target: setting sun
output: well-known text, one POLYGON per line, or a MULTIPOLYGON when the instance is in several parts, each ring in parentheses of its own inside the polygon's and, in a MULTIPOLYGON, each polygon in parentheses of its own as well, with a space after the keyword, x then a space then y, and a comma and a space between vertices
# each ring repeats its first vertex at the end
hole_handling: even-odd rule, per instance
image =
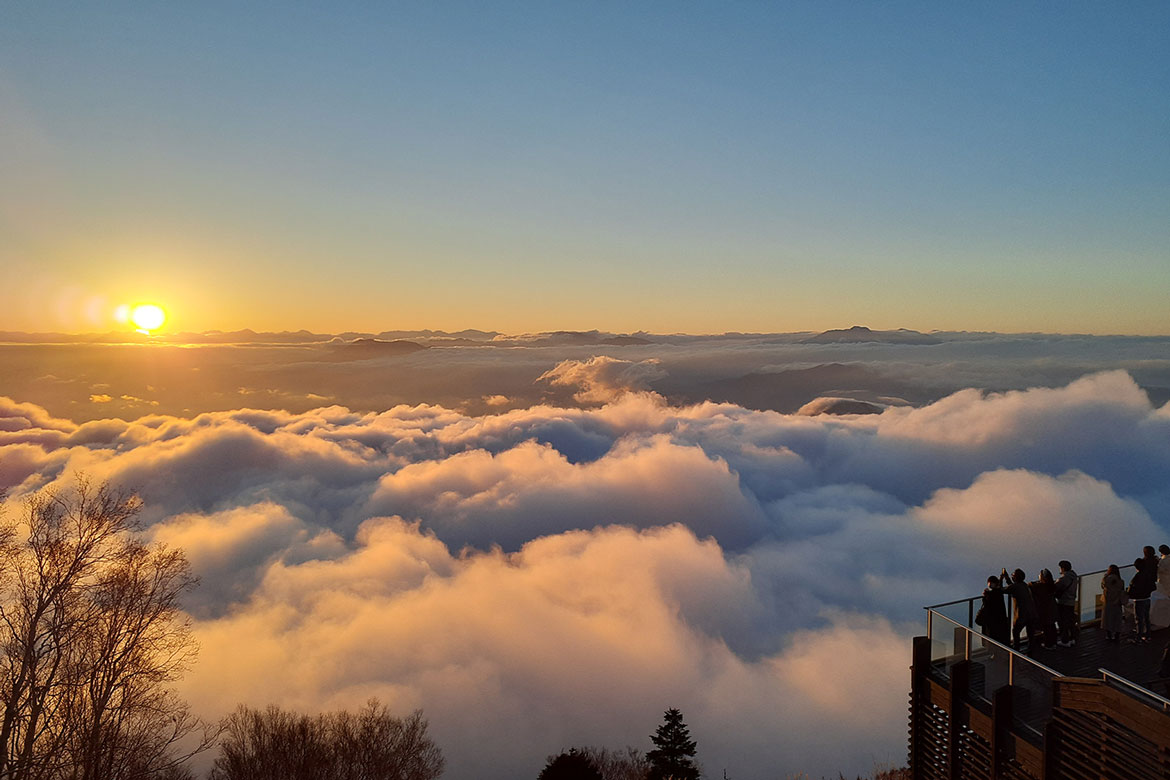
POLYGON ((142 332, 150 333, 160 328, 166 319, 166 314, 160 306, 153 304, 139 304, 132 309, 130 316, 132 323, 142 332))

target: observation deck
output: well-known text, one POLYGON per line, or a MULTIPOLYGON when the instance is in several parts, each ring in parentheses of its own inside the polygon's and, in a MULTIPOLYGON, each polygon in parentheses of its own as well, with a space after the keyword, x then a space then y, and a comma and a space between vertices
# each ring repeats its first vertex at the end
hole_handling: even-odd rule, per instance
MULTIPOLYGON (((1031 655, 1016 651, 983 635, 973 621, 982 597, 978 596, 927 607, 927 634, 914 639, 910 709, 910 767, 914 780, 979 779, 1039 780, 1165 780, 1170 777, 1170 679, 1158 677, 1160 656, 1170 639, 1170 628, 1157 629, 1150 643, 1130 644, 1134 624, 1127 612, 1126 631, 1119 643, 1107 642, 1100 624, 1102 610, 1099 583, 1104 571, 1081 574, 1077 605, 1081 628, 1074 648, 1036 649, 1031 655)), ((1127 582, 1134 567, 1121 569, 1127 582)))

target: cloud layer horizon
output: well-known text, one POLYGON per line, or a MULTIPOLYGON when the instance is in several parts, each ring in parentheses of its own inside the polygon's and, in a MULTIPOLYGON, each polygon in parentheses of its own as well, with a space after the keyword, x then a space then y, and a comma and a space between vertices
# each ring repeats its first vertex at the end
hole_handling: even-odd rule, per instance
POLYGON ((482 416, 437 405, 398 406, 377 414, 331 406, 298 413, 254 409, 74 423, 33 404, 0 398, 0 486, 10 489, 8 516, 34 490, 67 488, 78 473, 140 492, 150 536, 185 550, 203 583, 187 600, 202 653, 181 690, 203 716, 217 718, 241 702, 315 710, 354 705, 376 695, 399 712, 422 707, 446 756, 450 778, 536 776, 546 756, 574 744, 645 747, 665 708, 682 708, 708 774, 750 778, 866 772, 876 763, 903 763, 909 637, 921 632, 921 605, 976 594, 987 574, 1019 565, 1031 575, 1065 557, 1083 572, 1126 561, 1170 534, 1170 406, 1155 407, 1126 371, 1095 372, 1062 386, 994 393, 965 389, 922 407, 892 406, 880 414, 832 417, 749 410, 733 404, 678 405, 645 388, 662 371, 655 362, 594 358, 560 363, 545 378, 594 408, 538 405, 482 416))

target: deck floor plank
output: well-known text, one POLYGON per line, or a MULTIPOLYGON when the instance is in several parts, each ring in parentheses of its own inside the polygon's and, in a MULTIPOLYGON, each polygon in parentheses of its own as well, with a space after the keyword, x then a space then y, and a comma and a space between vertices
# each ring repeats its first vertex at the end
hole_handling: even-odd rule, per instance
POLYGON ((1100 678, 1099 669, 1103 668, 1164 697, 1170 698, 1170 678, 1160 678, 1158 674, 1162 654, 1170 640, 1170 627, 1155 630, 1149 643, 1132 644, 1129 640, 1134 635, 1132 625, 1128 625, 1119 642, 1107 642, 1103 631, 1096 625, 1082 627, 1076 646, 1069 648, 1058 647, 1038 650, 1030 657, 1066 676, 1100 678))

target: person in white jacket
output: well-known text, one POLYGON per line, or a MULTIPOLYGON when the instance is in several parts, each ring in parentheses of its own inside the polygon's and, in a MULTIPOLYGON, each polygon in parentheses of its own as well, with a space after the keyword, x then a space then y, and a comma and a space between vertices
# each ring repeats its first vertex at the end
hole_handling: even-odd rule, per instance
POLYGON ((1170 626, 1170 545, 1163 544, 1159 546, 1160 557, 1158 561, 1156 591, 1151 594, 1150 611, 1150 622, 1152 627, 1159 628, 1170 626))

